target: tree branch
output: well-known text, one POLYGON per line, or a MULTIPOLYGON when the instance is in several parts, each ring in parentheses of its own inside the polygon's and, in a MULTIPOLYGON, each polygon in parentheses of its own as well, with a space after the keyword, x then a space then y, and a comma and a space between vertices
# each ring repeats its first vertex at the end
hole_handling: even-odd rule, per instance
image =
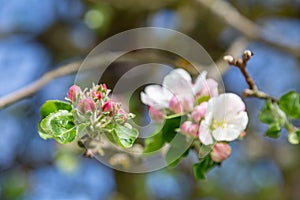
POLYGON ((70 74, 75 72, 79 69, 81 62, 77 61, 66 65, 57 69, 55 69, 46 73, 41 77, 37 80, 30 84, 20 89, 5 96, 0 98, 0 108, 3 108, 20 100, 32 95, 53 79, 70 74))
MULTIPOLYGON (((71 74, 72 74, 78 71, 83 60, 79 60, 62 66, 56 69, 50 71, 46 73, 37 80, 26 86, 18 90, 8 94, 6 96, 0 97, 0 109, 8 106, 14 103, 32 95, 38 91, 44 86, 51 81, 59 77, 65 76, 71 74)), ((97 67, 102 64, 107 62, 110 58, 115 56, 117 54, 115 53, 108 53, 106 54, 92 57, 88 62, 90 67, 88 68, 92 68, 97 67)), ((129 58, 122 58, 118 61, 124 61, 129 58)))
MULTIPOLYGON (((75 73, 79 70, 82 60, 76 61, 62 66, 46 73, 41 77, 37 80, 30 84, 18 90, 6 95, 7 96, 0 97, 0 109, 4 108, 12 104, 28 97, 32 95, 38 91, 44 86, 51 81, 59 77, 60 77, 75 73)), ((128 56, 117 59, 116 62, 131 62, 143 59, 143 61, 150 63, 151 62, 156 62, 159 58, 162 63, 173 65, 181 68, 181 64, 176 62, 173 58, 162 58, 161 55, 148 53, 145 54, 141 53, 133 53, 128 56)), ((244 38, 238 38, 231 45, 226 52, 226 54, 236 55, 243 51, 242 50, 246 48, 248 41, 244 38)), ((100 56, 96 56, 90 60, 89 59, 89 64, 90 68, 97 67, 107 62, 110 58, 115 56, 116 53, 108 53, 100 56)), ((229 67, 229 66, 223 59, 219 59, 216 63, 221 74, 225 73, 229 67)), ((210 74, 214 77, 218 77, 218 75, 214 74, 215 70, 210 74)))
POLYGON ((250 75, 246 69, 248 61, 251 59, 254 54, 249 50, 245 50, 247 51, 244 51, 242 58, 234 58, 230 55, 228 55, 224 56, 224 60, 228 62, 228 64, 232 65, 238 68, 240 68, 239 69, 244 77, 249 87, 249 89, 245 89, 243 95, 246 97, 256 97, 262 99, 268 99, 274 102, 275 102, 279 101, 274 97, 271 96, 259 90, 255 82, 250 75))
POLYGON ((249 39, 253 40, 257 40, 267 44, 274 47, 281 49, 292 54, 297 57, 300 57, 300 48, 285 45, 275 42, 270 41, 265 39, 262 34, 262 30, 263 28, 259 26, 244 16, 234 7, 228 2, 220 0, 196 0, 197 2, 211 10, 212 13, 217 16, 224 22, 229 26, 237 30, 249 39))

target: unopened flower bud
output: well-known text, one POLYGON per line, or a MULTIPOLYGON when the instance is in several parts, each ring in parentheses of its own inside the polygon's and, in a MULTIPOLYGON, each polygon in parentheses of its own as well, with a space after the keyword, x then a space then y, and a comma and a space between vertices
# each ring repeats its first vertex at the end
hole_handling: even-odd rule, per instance
POLYGON ((106 84, 101 84, 102 87, 105 92, 107 92, 107 88, 106 84))
POLYGON ((186 121, 181 125, 180 129, 181 133, 188 135, 195 136, 199 135, 198 134, 198 132, 199 126, 196 124, 194 124, 190 121, 186 121))
POLYGON ((92 95, 94 98, 99 100, 102 99, 102 93, 99 91, 94 91, 93 90, 92 95))
POLYGON ((80 87, 76 85, 72 85, 69 89, 67 95, 70 100, 74 102, 76 101, 78 97, 82 92, 80 87))
POLYGON ((112 100, 108 100, 110 101, 105 102, 102 107, 102 110, 105 112, 112 112, 114 109, 115 104, 112 100))
POLYGON ((123 124, 127 122, 128 120, 128 115, 124 110, 120 108, 120 110, 119 108, 116 112, 116 117, 115 119, 118 123, 123 124))
POLYGON ((182 113, 183 109, 182 110, 182 106, 179 100, 176 96, 173 96, 170 101, 169 104, 169 109, 175 113, 182 113))
POLYGON ((240 133, 240 138, 244 138, 246 135, 246 131, 244 131, 240 133))
POLYGON ((192 119, 196 122, 198 123, 201 119, 205 115, 208 103, 206 102, 202 102, 201 104, 195 107, 192 113, 192 119))
POLYGON ((244 52, 244 56, 245 54, 248 58, 249 57, 253 56, 253 53, 249 50, 245 50, 244 52))
POLYGON ((150 116, 154 121, 159 122, 163 121, 163 118, 164 116, 162 111, 158 110, 153 107, 150 106, 149 108, 149 112, 150 116))
POLYGON ((232 63, 234 59, 231 55, 227 55, 223 57, 224 60, 229 63, 232 63))
POLYGON ((203 87, 197 94, 197 96, 207 96, 214 97, 218 96, 218 84, 215 80, 211 79, 207 79, 203 85, 203 87))
POLYGON ((85 98, 85 99, 79 101, 78 103, 78 107, 79 111, 83 113, 92 112, 96 109, 96 105, 94 101, 93 100, 89 98, 85 98))
POLYGON ((192 110, 194 105, 194 102, 195 98, 193 97, 189 97, 191 98, 187 98, 183 99, 183 108, 185 112, 188 112, 192 110))
POLYGON ((231 148, 228 144, 224 143, 217 143, 216 146, 215 144, 211 153, 211 157, 213 161, 217 162, 221 162, 228 158, 230 156, 231 152, 231 148))

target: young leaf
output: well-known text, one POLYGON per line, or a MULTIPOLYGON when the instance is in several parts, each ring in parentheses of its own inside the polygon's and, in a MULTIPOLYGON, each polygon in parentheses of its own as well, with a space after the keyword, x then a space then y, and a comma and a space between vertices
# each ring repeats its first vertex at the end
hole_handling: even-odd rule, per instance
POLYGON ((296 130, 295 132, 289 133, 288 137, 288 141, 292 144, 299 144, 300 142, 300 129, 296 130))
POLYGON ((129 128, 125 123, 125 125, 115 124, 113 134, 115 134, 116 137, 114 137, 116 143, 125 148, 129 148, 132 147, 133 143, 134 143, 138 136, 138 130, 133 128, 129 128))
POLYGON ((290 117, 294 119, 300 118, 300 94, 293 91, 291 91, 282 96, 279 100, 279 105, 282 110, 290 117))
POLYGON ((154 135, 145 139, 145 144, 144 153, 153 153, 157 151, 163 147, 165 143, 165 140, 163 138, 162 132, 159 132, 154 135))
POLYGON ((200 162, 193 165, 193 170, 195 178, 201 180, 205 179, 206 175, 210 169, 211 170, 214 167, 220 164, 215 162, 211 159, 210 155, 207 156, 201 160, 200 161, 200 162))
POLYGON ((71 104, 63 101, 55 100, 47 100, 42 106, 40 110, 40 114, 42 119, 43 119, 49 115, 49 114, 57 112, 59 110, 64 110, 71 111, 72 109, 72 108, 71 104))
POLYGON ((47 117, 42 120, 38 126, 38 129, 39 135, 44 139, 54 138, 57 142, 64 144, 72 142, 76 137, 76 128, 73 122, 73 114, 65 110, 60 110, 56 112, 49 114, 47 117))
POLYGON ((273 138, 278 138, 280 136, 281 128, 279 125, 280 124, 274 123, 272 124, 271 124, 265 134, 266 134, 266 136, 273 138))
POLYGON ((180 124, 182 116, 179 116, 175 117, 166 119, 164 124, 162 128, 158 129, 160 130, 152 136, 146 139, 145 142, 145 146, 144 153, 149 153, 154 152, 160 149, 164 146, 165 143, 167 143, 171 142, 176 135, 177 134, 176 129, 180 127, 180 124))
POLYGON ((166 161, 168 165, 169 166, 171 167, 175 167, 184 157, 188 156, 189 150, 189 148, 186 149, 181 149, 177 147, 173 147, 171 146, 168 151, 166 155, 166 161), (184 151, 182 150, 186 150, 184 151))
POLYGON ((168 165, 172 164, 175 165, 179 162, 184 155, 187 155, 189 147, 190 147, 194 138, 190 137, 186 137, 185 135, 181 134, 177 134, 175 138, 169 143, 170 145, 170 147, 166 155, 166 161, 168 165))
POLYGON ((280 126, 284 126, 284 125, 286 121, 286 117, 285 113, 281 110, 277 104, 278 103, 272 103, 272 102, 268 100, 265 104, 261 111, 259 113, 259 118, 261 122, 268 124, 277 124, 280 126))
POLYGON ((161 130, 163 137, 164 140, 169 143, 170 142, 171 142, 177 133, 176 131, 180 126, 181 121, 183 121, 185 120, 181 118, 184 116, 180 116, 178 117, 173 118, 169 119, 166 119, 162 129, 161 130))

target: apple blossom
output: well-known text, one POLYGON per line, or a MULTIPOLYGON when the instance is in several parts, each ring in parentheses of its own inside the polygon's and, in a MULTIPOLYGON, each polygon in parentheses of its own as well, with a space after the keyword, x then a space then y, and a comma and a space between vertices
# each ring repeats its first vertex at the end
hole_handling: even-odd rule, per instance
POLYGON ((231 153, 231 147, 226 143, 218 143, 213 146, 213 149, 210 155, 211 155, 212 160, 216 162, 221 162, 223 161, 229 157, 231 153))
POLYGON ((206 80, 206 71, 202 72, 196 79, 194 86, 191 77, 188 72, 183 69, 175 69, 165 76, 162 86, 156 85, 151 85, 146 87, 144 92, 141 93, 141 100, 144 104, 148 105, 157 109, 169 109, 175 113, 187 112, 192 111, 196 95, 209 96, 209 95, 213 97, 218 95, 218 83, 210 79, 206 80))
POLYGON ((246 127, 248 122, 248 118, 247 113, 243 110, 245 110, 245 105, 239 96, 235 94, 231 93, 224 93, 217 97, 211 98, 208 102, 207 108, 204 121, 203 119, 200 124, 199 133, 199 138, 201 142, 205 145, 213 144, 215 139, 215 141, 232 141, 238 138, 240 134, 244 131, 246 127))

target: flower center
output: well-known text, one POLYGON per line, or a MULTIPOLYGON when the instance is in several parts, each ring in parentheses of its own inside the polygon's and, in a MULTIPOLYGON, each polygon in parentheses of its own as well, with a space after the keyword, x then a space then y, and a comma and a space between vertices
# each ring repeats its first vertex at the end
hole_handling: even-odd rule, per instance
POLYGON ((228 126, 228 122, 225 120, 220 121, 218 120, 214 120, 212 126, 213 129, 222 128, 227 128, 228 126))

